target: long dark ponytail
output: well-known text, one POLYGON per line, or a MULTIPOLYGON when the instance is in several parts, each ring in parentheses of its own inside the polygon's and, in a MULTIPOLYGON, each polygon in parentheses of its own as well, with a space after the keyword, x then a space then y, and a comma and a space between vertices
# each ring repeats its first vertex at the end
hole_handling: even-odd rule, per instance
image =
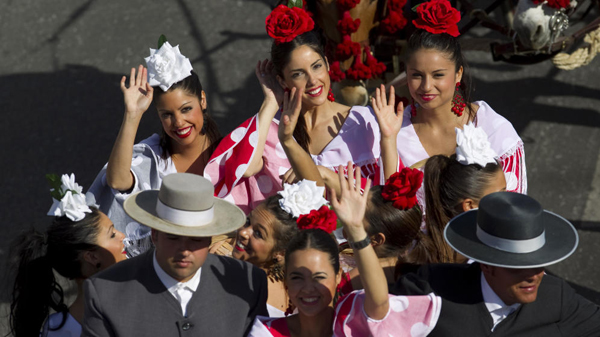
POLYGON ((501 165, 497 163, 488 163, 484 168, 477 164, 465 165, 458 162, 455 154, 449 157, 442 155, 437 155, 429 158, 425 164, 424 173, 426 208, 426 224, 427 232, 433 242, 435 249, 427 262, 433 263, 461 262, 462 258, 445 242, 443 235, 446 224, 454 217, 463 212, 462 202, 466 199, 471 199, 477 203, 482 198, 485 190, 497 173, 502 171, 501 165))
POLYGON ((96 208, 91 207, 92 212, 87 214, 84 219, 74 222, 66 217, 56 217, 45 233, 32 229, 23 233, 14 240, 11 247, 10 260, 17 271, 12 293, 10 324, 11 331, 14 336, 38 336, 41 328, 49 313, 49 309, 63 313, 63 319, 61 323, 56 329, 60 329, 66 321, 68 308, 64 302, 64 294, 63 290, 54 277, 53 269, 63 276, 72 279, 85 277, 82 272, 81 255, 84 251, 97 249, 97 237, 99 229, 98 225, 101 214, 96 208))

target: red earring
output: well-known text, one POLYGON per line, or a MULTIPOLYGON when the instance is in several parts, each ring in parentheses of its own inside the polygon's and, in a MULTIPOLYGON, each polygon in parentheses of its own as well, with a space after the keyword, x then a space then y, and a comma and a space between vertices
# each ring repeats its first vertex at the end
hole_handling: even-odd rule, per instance
POLYGON ((335 100, 333 93, 331 88, 330 88, 327 98, 329 101, 334 102, 335 100))
POLYGON ((456 89, 455 87, 456 92, 454 97, 452 101, 452 109, 453 113, 459 117, 462 116, 464 110, 466 106, 466 104, 460 92, 460 82, 456 82, 456 89))

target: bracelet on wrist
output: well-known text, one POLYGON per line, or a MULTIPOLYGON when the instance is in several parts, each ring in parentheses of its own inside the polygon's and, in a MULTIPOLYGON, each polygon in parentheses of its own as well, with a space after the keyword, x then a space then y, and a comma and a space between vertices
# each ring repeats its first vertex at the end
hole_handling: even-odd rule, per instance
POLYGON ((371 241, 370 237, 368 235, 363 239, 361 240, 356 242, 348 241, 349 246, 353 249, 356 250, 360 250, 370 245, 371 241))

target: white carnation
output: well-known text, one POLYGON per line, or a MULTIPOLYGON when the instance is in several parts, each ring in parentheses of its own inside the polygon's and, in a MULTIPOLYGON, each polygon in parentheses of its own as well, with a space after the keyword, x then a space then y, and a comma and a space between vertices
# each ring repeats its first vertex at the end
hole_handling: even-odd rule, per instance
POLYGON ((160 49, 150 49, 150 56, 145 58, 148 70, 148 81, 151 86, 159 86, 163 91, 167 91, 173 84, 182 80, 191 75, 192 66, 189 59, 179 52, 179 46, 172 47, 169 42, 165 42, 160 49))
POLYGON ((456 154, 457 161, 464 165, 477 164, 484 167, 489 163, 496 163, 496 153, 491 147, 486 132, 481 128, 477 128, 471 123, 467 123, 463 129, 456 128, 457 137, 456 138, 457 143, 456 154))
POLYGON ((283 197, 279 202, 281 208, 295 217, 299 217, 301 215, 310 213, 311 210, 316 210, 327 203, 327 201, 323 196, 326 188, 317 186, 316 182, 308 180, 303 180, 295 184, 284 184, 284 190, 277 193, 283 197))
POLYGON ((85 213, 92 213, 86 201, 86 196, 82 192, 82 187, 76 183, 74 174, 68 175, 64 174, 61 178, 61 192, 67 191, 66 192, 60 201, 53 199, 53 204, 47 215, 60 216, 66 216, 73 221, 80 221, 85 217, 85 213))

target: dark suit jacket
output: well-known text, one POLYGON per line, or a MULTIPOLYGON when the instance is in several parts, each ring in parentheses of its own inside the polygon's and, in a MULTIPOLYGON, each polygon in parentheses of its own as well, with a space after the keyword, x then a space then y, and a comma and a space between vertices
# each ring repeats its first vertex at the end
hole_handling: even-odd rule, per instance
POLYGON ((545 337, 564 336, 574 337, 581 336, 600 337, 600 307, 579 295, 563 280, 550 275, 545 275, 540 285, 536 302, 522 305, 514 312, 497 325, 493 333, 491 330, 493 325, 492 318, 484 303, 480 284, 481 271, 478 263, 470 264, 443 264, 423 266, 414 273, 405 274, 390 290, 395 295, 421 295, 433 292, 443 298, 440 318, 430 336, 496 336, 529 337, 541 336, 545 337))
POLYGON ((248 333, 257 314, 268 316, 266 307, 267 291, 267 282, 265 273, 257 267, 245 262, 225 257, 209 254, 202 267, 200 283, 187 306, 188 317, 184 317, 179 303, 160 281, 153 267, 153 249, 141 255, 119 263, 87 280, 84 285, 86 303, 82 336, 236 336, 244 336, 248 333))

